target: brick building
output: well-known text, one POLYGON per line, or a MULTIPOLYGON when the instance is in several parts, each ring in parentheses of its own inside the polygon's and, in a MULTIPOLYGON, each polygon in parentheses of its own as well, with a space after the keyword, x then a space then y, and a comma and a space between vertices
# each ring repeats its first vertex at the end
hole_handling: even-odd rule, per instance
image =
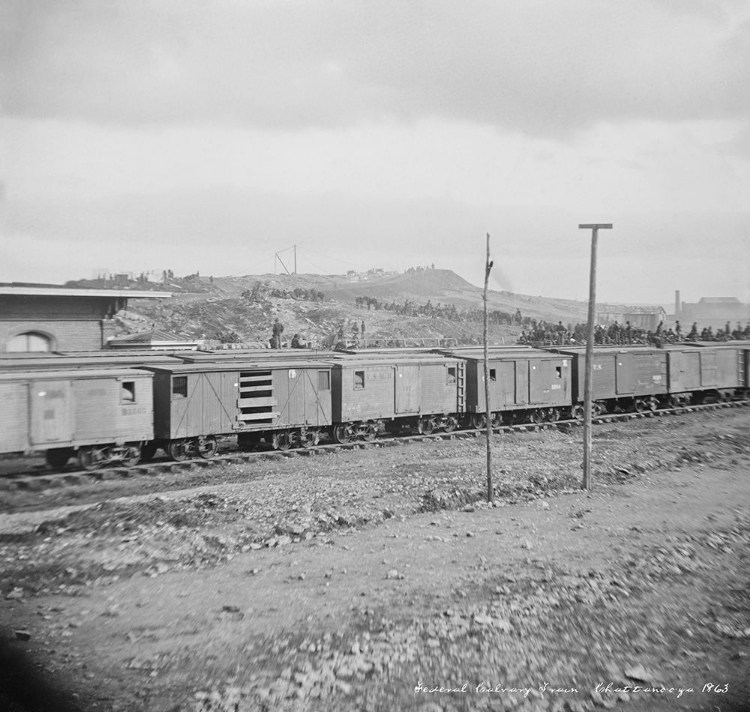
POLYGON ((59 351, 69 352, 101 349, 114 334, 114 315, 122 309, 126 308, 128 299, 162 299, 170 297, 171 293, 150 291, 77 289, 51 286, 34 286, 0 285, 0 352, 59 351))

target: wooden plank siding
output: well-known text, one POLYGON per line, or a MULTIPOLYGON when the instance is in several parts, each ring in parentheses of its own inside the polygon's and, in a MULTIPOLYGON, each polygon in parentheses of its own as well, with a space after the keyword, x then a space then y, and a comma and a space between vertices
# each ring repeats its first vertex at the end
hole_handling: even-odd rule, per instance
POLYGON ((119 444, 153 439, 153 400, 152 375, 142 371, 106 369, 101 371, 84 370, 51 372, 38 371, 3 374, 0 380, 0 396, 3 400, 3 408, 0 417, 0 452, 16 452, 98 444, 119 444))
POLYGON ((228 361, 212 365, 202 364, 155 368, 155 417, 157 437, 162 440, 302 427, 323 427, 331 424, 331 388, 330 367, 309 363, 289 363, 281 365, 269 360, 254 364, 241 364, 228 361))

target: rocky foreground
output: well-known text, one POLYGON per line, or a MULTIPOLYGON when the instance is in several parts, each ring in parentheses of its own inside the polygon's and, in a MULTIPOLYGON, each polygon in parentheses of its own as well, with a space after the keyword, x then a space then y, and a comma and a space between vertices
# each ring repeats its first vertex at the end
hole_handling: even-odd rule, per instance
POLYGON ((577 429, 496 436, 493 442, 495 501, 484 502, 485 454, 483 439, 420 442, 218 468, 210 474, 159 475, 44 492, 5 492, 0 525, 0 622, 7 674, 0 702, 13 709, 242 711, 247 710, 540 710, 629 709, 742 710, 750 699, 750 512, 748 411, 734 409, 597 426, 594 434, 594 492, 579 491, 581 435, 577 429), (20 661, 29 659, 33 676, 24 677, 20 661))

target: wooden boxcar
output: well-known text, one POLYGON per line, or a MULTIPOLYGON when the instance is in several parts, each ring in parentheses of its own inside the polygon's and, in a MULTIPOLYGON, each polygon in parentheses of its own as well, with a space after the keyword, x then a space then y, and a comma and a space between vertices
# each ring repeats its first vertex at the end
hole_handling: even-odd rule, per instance
MULTIPOLYGON (((595 414, 618 409, 655 410, 668 393, 668 368, 666 352, 661 349, 637 346, 627 348, 597 347, 593 349, 592 380, 592 389, 593 410, 595 414)), ((575 410, 579 410, 584 401, 585 381, 585 347, 556 348, 558 353, 570 356, 573 360, 573 379, 572 398, 575 410)))
POLYGON ((356 437, 373 439, 381 429, 396 430, 402 427, 418 428, 420 432, 429 433, 436 429, 453 430, 459 425, 456 415, 460 409, 458 390, 463 377, 463 363, 457 359, 429 353, 389 354, 380 353, 361 353, 352 355, 340 354, 331 362, 332 370, 334 438, 341 443, 356 437))
POLYGON ((216 436, 237 434, 240 445, 251 444, 265 439, 281 450, 294 445, 309 446, 317 443, 322 431, 331 426, 331 368, 325 363, 300 360, 285 361, 273 359, 239 363, 233 361, 150 367, 154 374, 154 427, 156 440, 174 459, 181 460, 193 456, 212 457, 217 451, 216 436))
MULTIPOLYGON (((571 407, 571 360, 569 356, 524 347, 516 349, 510 348, 489 348, 488 353, 490 388, 490 405, 493 420, 497 425, 502 421, 508 422, 556 420, 571 407)), ((442 351, 462 360, 465 364, 465 382, 463 398, 466 412, 472 425, 479 427, 485 423, 484 355, 482 349, 454 349, 442 351)))
POLYGON ((54 371, 33 370, 0 374, 0 452, 19 452, 44 451, 50 465, 61 468, 76 452, 81 465, 87 469, 118 461, 130 465, 138 462, 143 444, 153 440, 153 398, 151 373, 128 369, 78 369, 54 371))
POLYGON ((729 399, 743 395, 748 386, 748 353, 750 345, 744 342, 694 342, 696 343, 674 344, 665 346, 669 367, 669 390, 672 400, 677 403, 701 402, 707 399, 729 399))

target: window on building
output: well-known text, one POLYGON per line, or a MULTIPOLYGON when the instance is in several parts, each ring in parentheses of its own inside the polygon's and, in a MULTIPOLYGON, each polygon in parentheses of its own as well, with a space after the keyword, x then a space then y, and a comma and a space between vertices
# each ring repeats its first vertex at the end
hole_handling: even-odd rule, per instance
POLYGON ((354 389, 365 389, 365 371, 354 371, 354 389))
POLYGON ((330 390, 331 386, 330 381, 330 371, 318 371, 318 390, 321 391, 330 390))
POLYGON ((187 376, 174 376, 172 382, 172 392, 174 396, 181 397, 187 397, 187 376))
POLYGON ((125 404, 128 403, 135 403, 135 382, 123 382, 121 390, 121 403, 125 404))
POLYGON ((496 369, 490 369, 489 372, 491 381, 496 381, 496 369))
POLYGON ((456 383, 456 367, 448 367, 447 372, 447 383, 450 384, 456 383))
POLYGON ((27 332, 14 336, 8 343, 6 349, 9 352, 50 352, 52 349, 52 342, 51 338, 43 334, 36 332, 27 332))

